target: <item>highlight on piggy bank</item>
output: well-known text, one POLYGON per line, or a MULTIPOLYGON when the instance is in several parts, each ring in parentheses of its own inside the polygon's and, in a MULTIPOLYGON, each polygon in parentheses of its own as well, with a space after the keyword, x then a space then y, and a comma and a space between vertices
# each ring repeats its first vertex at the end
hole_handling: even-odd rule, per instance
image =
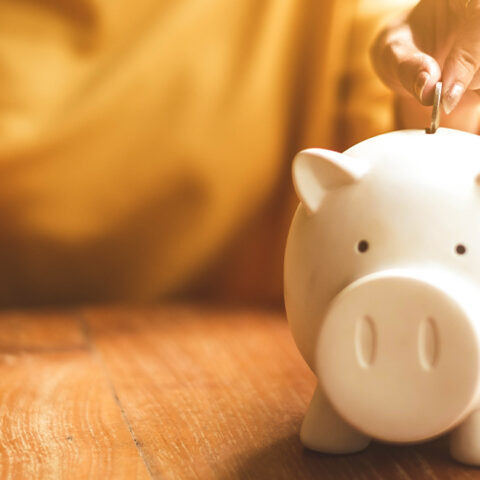
POLYGON ((464 463, 480 466, 480 136, 441 127, 433 136, 419 130, 396 131, 366 140, 341 153, 320 149, 309 149, 298 153, 293 163, 293 180, 300 202, 291 225, 286 248, 284 278, 286 311, 293 336, 302 355, 318 378, 318 384, 305 416, 300 433, 302 443, 309 448, 327 453, 348 453, 365 449, 371 440, 400 443, 421 442, 450 432, 450 449, 453 457, 464 463))

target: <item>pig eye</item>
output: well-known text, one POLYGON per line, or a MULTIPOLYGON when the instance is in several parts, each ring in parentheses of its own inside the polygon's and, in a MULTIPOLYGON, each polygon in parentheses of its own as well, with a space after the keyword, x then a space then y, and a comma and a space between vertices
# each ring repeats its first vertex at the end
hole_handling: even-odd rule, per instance
POLYGON ((357 244, 356 246, 357 252, 361 253, 365 253, 369 248, 369 244, 368 241, 364 240, 360 240, 357 244))
POLYGON ((459 255, 462 255, 466 253, 466 249, 465 245, 461 244, 457 244, 455 248, 455 252, 459 255))

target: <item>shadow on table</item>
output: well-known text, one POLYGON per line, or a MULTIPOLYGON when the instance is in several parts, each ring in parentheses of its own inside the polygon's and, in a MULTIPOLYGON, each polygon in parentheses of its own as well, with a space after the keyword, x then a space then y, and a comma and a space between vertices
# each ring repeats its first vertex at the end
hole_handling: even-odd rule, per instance
POLYGON ((401 446, 372 443, 364 452, 348 455, 327 455, 305 449, 301 444, 297 433, 281 439, 265 448, 236 458, 237 469, 234 475, 225 476, 223 480, 239 479, 246 480, 277 479, 317 479, 328 480, 377 479, 400 480, 425 478, 434 479, 480 478, 480 470, 458 464, 450 458, 448 450, 448 439, 443 437, 435 441, 416 445, 401 446))

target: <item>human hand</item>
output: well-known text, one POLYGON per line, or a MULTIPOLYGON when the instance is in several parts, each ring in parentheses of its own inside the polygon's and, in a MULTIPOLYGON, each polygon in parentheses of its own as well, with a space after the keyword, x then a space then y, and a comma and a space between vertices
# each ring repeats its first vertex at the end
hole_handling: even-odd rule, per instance
POLYGON ((480 96, 471 92, 480 88, 480 0, 421 0, 410 13, 385 28, 378 36, 371 51, 374 68, 384 82, 388 86, 401 96, 410 93, 424 105, 432 105, 435 83, 441 79, 443 83, 443 93, 442 102, 444 111, 448 114, 456 108, 462 98, 462 110, 476 108, 480 103, 480 96))

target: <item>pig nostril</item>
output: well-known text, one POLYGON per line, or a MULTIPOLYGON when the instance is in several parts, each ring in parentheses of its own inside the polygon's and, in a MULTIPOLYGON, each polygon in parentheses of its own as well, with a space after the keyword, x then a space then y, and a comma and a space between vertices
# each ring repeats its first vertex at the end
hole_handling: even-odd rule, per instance
POLYGON ((420 364, 424 370, 428 371, 435 367, 439 353, 439 338, 436 324, 434 319, 430 317, 426 317, 420 322, 418 330, 418 352, 420 364))
POLYGON ((355 331, 355 347, 357 359, 361 367, 366 368, 370 367, 373 363, 375 359, 377 339, 377 335, 375 325, 372 319, 368 316, 363 316, 357 320, 355 331))

